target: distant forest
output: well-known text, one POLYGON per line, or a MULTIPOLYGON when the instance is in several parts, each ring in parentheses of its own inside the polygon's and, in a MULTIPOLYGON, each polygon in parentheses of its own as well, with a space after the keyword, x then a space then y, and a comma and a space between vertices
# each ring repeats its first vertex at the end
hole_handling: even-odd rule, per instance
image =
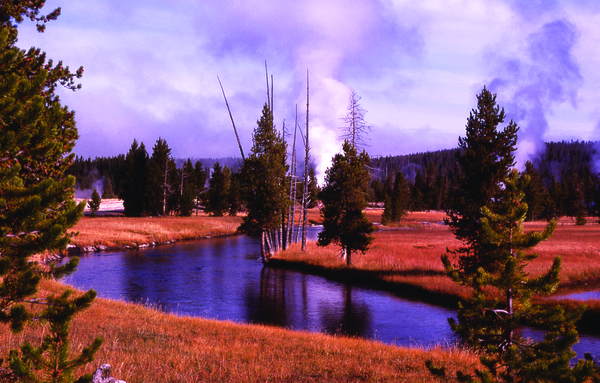
MULTIPOLYGON (((600 190, 598 169, 595 163, 600 163, 600 155, 595 148, 600 142, 584 141, 546 142, 546 150, 526 165, 525 171, 532 179, 527 191, 526 200, 529 206, 529 219, 547 219, 560 216, 597 215, 600 204, 600 190)), ((455 159, 457 148, 416 154, 372 158, 370 167, 371 177, 369 200, 374 203, 383 202, 393 186, 397 172, 402 172, 408 183, 410 194, 409 210, 415 211, 426 210, 443 210, 450 205, 456 180, 458 168, 455 159)), ((78 197, 88 198, 94 187, 106 197, 118 196, 124 174, 125 154, 112 157, 98 157, 94 159, 77 157, 68 172, 76 177, 76 193, 78 197)), ((208 174, 216 162, 236 173, 241 165, 241 159, 232 157, 226 158, 194 158, 192 163, 200 161, 208 174)), ((185 160, 175 160, 178 167, 182 167, 185 160)), ((207 187, 211 177, 207 177, 207 187)))
MULTIPOLYGON (((526 164, 524 171, 530 176, 531 181, 526 191, 525 199, 529 206, 528 219, 549 219, 561 216, 599 215, 600 195, 599 175, 600 155, 596 148, 600 143, 591 141, 546 142, 546 150, 536 158, 526 164)), ((445 150, 405 155, 373 158, 371 164, 372 170, 371 201, 383 201, 386 195, 392 187, 397 172, 401 171, 408 181, 410 190, 409 210, 415 211, 426 210, 443 210, 451 204, 458 168, 455 158, 458 149, 445 150)))

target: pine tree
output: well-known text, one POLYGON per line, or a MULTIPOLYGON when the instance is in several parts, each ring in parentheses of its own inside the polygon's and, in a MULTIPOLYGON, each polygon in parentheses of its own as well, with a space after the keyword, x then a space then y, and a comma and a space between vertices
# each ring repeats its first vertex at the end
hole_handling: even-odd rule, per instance
POLYGON ((397 222, 407 214, 409 205, 410 192, 404 174, 399 170, 395 177, 393 188, 386 196, 383 214, 382 212, 381 222, 385 225, 391 222, 397 222))
POLYGON ((191 216, 194 208, 194 201, 196 194, 195 169, 189 157, 188 159, 182 168, 182 172, 181 176, 183 183, 180 190, 181 195, 180 206, 180 214, 183 216, 191 216))
POLYGON ((232 173, 228 195, 228 207, 229 211, 228 215, 231 216, 237 216, 237 215, 241 208, 241 188, 240 184, 239 173, 232 173))
POLYGON ((424 198, 425 180, 420 171, 421 170, 417 170, 415 177, 414 182, 411 189, 410 201, 411 203, 410 207, 411 211, 421 211, 425 210, 426 206, 425 205, 424 198))
POLYGON ((111 177, 107 176, 105 179, 103 191, 102 196, 103 199, 111 199, 116 198, 116 196, 114 192, 113 182, 111 177))
POLYGON ((194 196, 196 209, 196 215, 198 215, 199 205, 203 195, 206 183, 206 173, 201 162, 197 161, 194 165, 194 169, 192 178, 192 182, 194 187, 195 192, 194 196))
POLYGON ((151 157, 149 163, 147 189, 147 213, 153 215, 165 215, 167 212, 167 200, 174 192, 176 188, 172 188, 172 180, 169 179, 169 165, 171 150, 165 140, 159 137, 153 148, 151 157))
POLYGON ((364 150, 359 156, 355 147, 346 140, 343 145, 343 154, 336 154, 333 158, 331 167, 326 171, 325 184, 321 192, 321 200, 324 206, 320 210, 323 221, 323 230, 319 233, 318 246, 326 246, 333 242, 341 247, 342 255, 346 260, 347 265, 351 265, 353 252, 358 251, 365 253, 374 238, 370 235, 375 229, 363 211, 368 205, 366 195, 370 177, 367 167, 371 161, 368 155, 364 150))
POLYGON ((213 165, 213 169, 209 183, 208 198, 208 202, 205 210, 215 216, 221 217, 228 209, 228 199, 230 179, 230 171, 224 172, 218 161, 213 165))
POLYGON ((315 170, 313 165, 309 169, 309 178, 308 192, 309 190, 308 197, 308 208, 313 208, 317 206, 319 197, 319 189, 318 185, 315 170))
MULTIPOLYGON (((479 267, 475 277, 454 267, 446 253, 442 258, 447 273, 456 283, 470 287, 472 292, 471 298, 459 306, 457 323, 453 318, 449 319, 453 331, 460 335, 470 346, 483 351, 480 359, 486 370, 476 370, 476 378, 482 382, 498 381, 503 382, 583 382, 593 375, 595 367, 591 360, 581 361, 572 368, 569 361, 576 355, 571 348, 578 340, 575 324, 583 312, 583 308, 566 313, 559 305, 551 309, 532 305, 530 301, 532 294, 548 295, 555 290, 559 282, 561 258, 557 257, 548 271, 537 277, 530 277, 525 269, 528 263, 538 256, 527 252, 541 242, 549 238, 557 224, 552 220, 542 232, 524 232, 523 225, 528 207, 523 201, 525 188, 530 179, 525 175, 520 177, 514 169, 503 183, 504 187, 494 204, 482 208, 480 241, 487 246, 482 248, 493 252, 499 266, 493 273, 479 267), (518 327, 524 323, 547 329, 543 340, 536 341, 522 336, 518 327), (492 298, 493 291, 498 291, 502 299, 492 298)), ((459 381, 473 381, 473 377, 467 376, 460 372, 456 375, 459 381)), ((443 375, 443 371, 429 361, 428 366, 434 373, 443 375)), ((488 254, 478 254, 484 258, 488 254)))
POLYGON ((477 109, 472 110, 466 126, 466 137, 459 137, 459 151, 456 158, 459 165, 458 184, 454 193, 452 204, 447 212, 448 216, 447 222, 456 238, 463 242, 465 246, 455 251, 459 257, 459 268, 475 275, 479 267, 493 268, 496 258, 491 252, 486 250, 484 245, 480 240, 481 229, 480 221, 483 217, 481 207, 490 206, 502 193, 501 185, 508 175, 510 168, 515 165, 514 154, 516 147, 518 126, 512 121, 501 130, 497 130, 500 123, 504 123, 505 113, 496 103, 496 97, 484 87, 481 94, 477 96, 477 109))
POLYGON ((147 209, 148 158, 148 154, 143 142, 139 146, 135 138, 125 159, 124 174, 119 197, 123 201, 124 209, 124 215, 132 217, 140 217, 147 209))
POLYGON ((531 161, 526 161, 524 173, 528 175, 530 179, 530 181, 525 191, 525 197, 524 202, 526 202, 529 208, 527 215, 527 219, 533 221, 542 215, 542 203, 544 196, 544 188, 542 184, 540 174, 531 161))
POLYGON ((247 213, 240 228, 241 232, 261 237, 261 254, 264 263, 268 262, 267 252, 274 252, 276 243, 273 236, 281 227, 284 214, 287 210, 289 200, 286 192, 288 189, 286 175, 288 168, 285 161, 287 149, 282 137, 274 128, 272 111, 266 103, 263 108, 262 115, 253 133, 253 146, 250 154, 244 161, 240 174, 242 189, 242 194, 246 203, 247 213))
POLYGON ((100 207, 101 201, 100 195, 99 194, 96 188, 95 187, 91 195, 91 199, 92 200, 88 201, 88 205, 91 211, 91 217, 96 217, 97 214, 96 214, 100 207))
POLYGON ((25 52, 16 47, 18 33, 17 26, 25 17, 38 22, 38 30, 42 31, 47 21, 55 19, 60 14, 60 8, 44 16, 39 16, 44 1, 15 0, 0 3, 0 231, 0 323, 9 324, 12 331, 19 333, 27 322, 35 320, 45 325, 46 337, 39 348, 24 344, 20 352, 13 349, 5 360, 19 381, 25 381, 28 375, 35 381, 41 376, 52 381, 68 381, 74 368, 89 362, 101 343, 99 338, 69 365, 64 365, 68 354, 69 323, 75 314, 89 305, 97 294, 92 290, 77 298, 70 298, 70 290, 61 296, 37 297, 40 278, 59 278, 74 271, 79 261, 76 257, 63 266, 50 265, 45 269, 30 261, 31 256, 47 251, 52 252, 64 249, 70 241, 70 235, 65 232, 82 217, 85 203, 76 204, 73 200, 75 178, 64 173, 73 160, 72 150, 78 135, 73 112, 61 104, 55 90, 59 83, 71 91, 80 88, 73 83, 83 72, 82 68, 73 73, 59 61, 56 65, 38 49, 32 48, 25 52), (44 367, 36 363, 35 356, 40 356, 46 362, 44 367), (29 350, 38 350, 33 355, 29 350))

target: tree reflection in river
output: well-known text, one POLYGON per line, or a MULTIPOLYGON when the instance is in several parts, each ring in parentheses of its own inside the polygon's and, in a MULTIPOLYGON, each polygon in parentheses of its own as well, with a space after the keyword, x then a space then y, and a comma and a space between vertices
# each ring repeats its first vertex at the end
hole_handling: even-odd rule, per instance
POLYGON ((353 286, 347 285, 342 285, 339 292, 341 296, 338 302, 333 301, 321 306, 321 314, 323 317, 323 331, 330 334, 337 334, 369 338, 373 336, 374 332, 371 327, 372 324, 370 311, 368 305, 358 299, 353 299, 352 294, 353 286))

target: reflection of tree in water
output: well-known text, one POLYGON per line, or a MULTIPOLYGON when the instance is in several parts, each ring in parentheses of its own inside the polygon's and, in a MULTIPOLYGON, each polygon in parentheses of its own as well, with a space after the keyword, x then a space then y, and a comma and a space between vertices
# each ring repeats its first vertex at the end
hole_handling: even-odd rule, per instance
POLYGON ((341 304, 323 304, 321 307, 321 314, 323 326, 323 331, 329 334, 337 334, 368 338, 373 337, 371 313, 367 305, 352 299, 352 291, 353 287, 349 285, 344 285, 341 290, 342 294, 342 300, 341 304))
POLYGON ((258 292, 248 284, 245 291, 245 301, 247 316, 247 321, 251 323, 256 323, 286 327, 290 326, 287 300, 285 271, 267 267, 263 267, 261 271, 260 286, 258 292))

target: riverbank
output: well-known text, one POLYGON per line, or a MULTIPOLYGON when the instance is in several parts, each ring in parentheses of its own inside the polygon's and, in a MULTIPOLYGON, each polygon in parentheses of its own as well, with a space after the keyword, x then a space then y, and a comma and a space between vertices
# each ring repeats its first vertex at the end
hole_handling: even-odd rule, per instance
MULTIPOLYGON (((453 249, 461 245, 454 237, 447 226, 443 225, 443 213, 413 213, 399 224, 392 227, 383 226, 374 234, 375 240, 366 254, 353 254, 353 266, 348 267, 339 256, 339 247, 318 248, 314 242, 309 242, 307 252, 301 252, 299 245, 294 245, 287 251, 278 254, 272 259, 271 266, 298 269, 330 278, 362 284, 394 292, 410 299, 415 299, 448 307, 456 307, 458 300, 468 298, 469 290, 454 283, 445 275, 440 257, 448 248, 453 249)), ((535 248, 539 257, 528 266, 527 270, 533 277, 548 270, 554 258, 559 255, 563 258, 560 284, 557 292, 549 298, 538 297, 533 300, 541 304, 553 305, 557 303, 553 298, 562 294, 578 292, 600 288, 600 244, 597 240, 600 236, 600 225, 575 226, 568 218, 560 221, 552 237, 535 248)), ((597 324, 600 320, 600 300, 577 301, 561 299, 559 304, 569 309, 584 303, 589 307, 579 324, 580 330, 595 334, 600 333, 597 324)), ((525 223, 525 230, 542 231, 544 222, 525 223)))
MULTIPOLYGON (((424 360, 431 359, 446 367, 451 375, 456 369, 473 370, 479 363, 476 355, 465 350, 438 348, 429 351, 417 348, 400 348, 366 340, 293 331, 258 325, 250 325, 188 317, 181 317, 137 304, 97 298, 89 309, 74 318, 71 345, 76 352, 99 336, 104 337, 104 343, 93 362, 84 368, 86 372, 92 372, 102 363, 112 364, 112 375, 130 383, 187 382, 262 382, 266 381, 289 382, 353 382, 440 382, 425 369, 424 360)), ((6 355, 9 349, 16 348, 25 341, 38 342, 42 334, 41 327, 31 324, 23 334, 12 335, 6 326, 0 326, 0 355, 6 355)), ((43 281, 41 287, 44 292, 58 293, 66 287, 62 283, 43 281)))
POLYGON ((202 213, 197 216, 183 217, 144 217, 134 218, 119 216, 101 216, 94 218, 85 215, 69 232, 78 234, 72 238, 72 243, 67 250, 71 254, 75 253, 140 248, 185 240, 209 238, 236 234, 237 228, 241 222, 241 217, 212 217, 202 213))

